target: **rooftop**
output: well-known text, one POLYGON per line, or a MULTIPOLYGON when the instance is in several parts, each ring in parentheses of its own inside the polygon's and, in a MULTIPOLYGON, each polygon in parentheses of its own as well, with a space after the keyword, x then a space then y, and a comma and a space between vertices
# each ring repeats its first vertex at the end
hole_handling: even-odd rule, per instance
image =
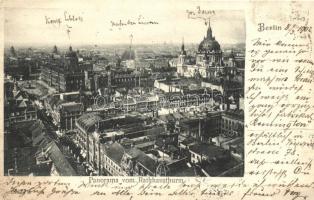
POLYGON ((202 143, 200 144, 196 144, 192 146, 190 146, 190 151, 191 151, 197 154, 201 155, 205 155, 210 159, 216 158, 222 156, 226 154, 226 150, 223 149, 223 148, 210 144, 202 143))
POLYGON ((56 169, 61 176, 73 176, 77 175, 76 171, 73 168, 69 162, 62 153, 58 146, 57 146, 55 142, 51 142, 49 151, 48 153, 50 158, 54 164, 56 168, 56 169))
POLYGON ((90 113, 85 113, 80 117, 77 120, 77 124, 78 124, 87 131, 90 132, 94 131, 94 125, 103 119, 98 113, 92 112, 88 112, 90 113))
POLYGON ((142 151, 136 148, 131 148, 127 153, 138 162, 144 167, 153 173, 155 173, 156 169, 156 161, 152 159, 152 158, 147 155, 142 151))
POLYGON ((106 155, 112 160, 118 164, 120 164, 120 162, 123 156, 125 151, 123 146, 118 143, 114 142, 114 143, 107 145, 109 144, 102 144, 106 155))
POLYGON ((62 106, 63 111, 70 113, 73 112, 78 112, 82 111, 83 107, 83 104, 81 103, 72 102, 69 102, 61 104, 62 106))
POLYGON ((228 110, 223 113, 223 115, 237 119, 241 119, 240 120, 244 121, 244 111, 241 109, 238 109, 234 110, 228 110))

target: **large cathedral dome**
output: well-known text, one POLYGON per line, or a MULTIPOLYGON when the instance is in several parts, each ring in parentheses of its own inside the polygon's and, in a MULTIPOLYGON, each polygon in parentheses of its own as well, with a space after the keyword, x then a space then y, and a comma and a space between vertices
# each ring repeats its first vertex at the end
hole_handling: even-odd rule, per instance
POLYGON ((212 51, 216 51, 216 52, 221 50, 220 45, 215 39, 216 38, 212 36, 212 30, 210 26, 210 24, 207 31, 207 35, 199 45, 198 51, 201 53, 211 52, 212 51))
POLYGON ((206 38, 200 43, 199 47, 199 51, 201 52, 216 51, 220 51, 220 44, 214 39, 210 39, 206 38))

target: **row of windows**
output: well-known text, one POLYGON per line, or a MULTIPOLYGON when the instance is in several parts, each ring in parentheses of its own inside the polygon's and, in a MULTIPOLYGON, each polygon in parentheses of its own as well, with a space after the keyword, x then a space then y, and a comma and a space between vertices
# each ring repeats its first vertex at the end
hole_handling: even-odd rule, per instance
POLYGON ((226 129, 224 129, 223 128, 222 133, 231 137, 238 136, 239 136, 239 133, 236 131, 230 131, 226 129))
POLYGON ((234 127, 240 123, 234 122, 236 121, 226 119, 222 119, 222 127, 225 128, 229 129, 236 128, 234 127))
POLYGON ((14 112, 16 113, 12 112, 11 115, 12 116, 26 115, 25 114, 28 116, 36 116, 36 113, 34 112, 25 112, 21 111, 23 112, 14 112))
POLYGON ((107 162, 104 162, 104 167, 112 174, 114 174, 114 170, 115 171, 120 173, 121 172, 121 168, 114 163, 116 162, 114 162, 106 156, 104 156, 104 160, 107 162))
POLYGON ((8 119, 13 122, 21 121, 28 120, 36 119, 36 117, 26 117, 22 116, 20 117, 16 117, 8 119))

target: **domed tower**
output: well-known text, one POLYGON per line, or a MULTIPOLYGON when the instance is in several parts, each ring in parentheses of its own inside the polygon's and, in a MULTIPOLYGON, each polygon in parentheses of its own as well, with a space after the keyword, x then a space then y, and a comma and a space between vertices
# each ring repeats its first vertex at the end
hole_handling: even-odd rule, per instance
MULTIPOLYGON (((222 66, 222 53, 220 45, 216 40, 213 34, 210 22, 208 22, 209 26, 208 24, 207 34, 204 38, 199 45, 196 61, 197 65, 209 68, 217 68, 218 66, 222 66)), ((210 70, 213 71, 213 70, 214 69, 210 70)))

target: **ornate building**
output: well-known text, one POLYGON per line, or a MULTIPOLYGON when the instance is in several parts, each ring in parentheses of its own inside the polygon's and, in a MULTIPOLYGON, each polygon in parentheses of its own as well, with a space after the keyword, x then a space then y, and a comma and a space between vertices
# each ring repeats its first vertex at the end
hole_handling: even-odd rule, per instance
POLYGON ((51 58, 41 67, 41 79, 47 83, 50 86, 54 87, 57 91, 62 92, 68 92, 81 90, 85 90, 85 75, 84 71, 91 71, 93 66, 89 63, 81 62, 80 63, 78 57, 77 52, 73 51, 70 45, 68 52, 63 56, 61 56, 56 54, 52 54, 51 58))
POLYGON ((188 77, 205 78, 216 78, 219 74, 223 72, 223 66, 222 51, 219 44, 216 40, 212 33, 212 29, 209 22, 208 30, 206 35, 199 45, 196 57, 196 64, 192 65, 187 64, 185 59, 186 57, 186 53, 184 49, 184 44, 182 44, 181 51, 178 60, 177 67, 177 71, 179 75, 188 77))
POLYGON ((202 77, 211 78, 212 78, 216 77, 218 72, 222 72, 222 65, 223 67, 222 58, 222 52, 220 46, 220 44, 218 43, 213 35, 211 27, 209 21, 209 24, 206 37, 204 37, 204 38, 199 45, 198 52, 196 58, 196 66, 199 66, 199 72, 202 77))
POLYGON ((196 63, 201 66, 207 65, 211 66, 218 65, 222 65, 222 52, 220 46, 220 45, 216 40, 214 36, 213 37, 212 29, 209 22, 209 24, 207 32, 207 34, 204 38, 199 45, 198 51, 196 59, 196 63))

